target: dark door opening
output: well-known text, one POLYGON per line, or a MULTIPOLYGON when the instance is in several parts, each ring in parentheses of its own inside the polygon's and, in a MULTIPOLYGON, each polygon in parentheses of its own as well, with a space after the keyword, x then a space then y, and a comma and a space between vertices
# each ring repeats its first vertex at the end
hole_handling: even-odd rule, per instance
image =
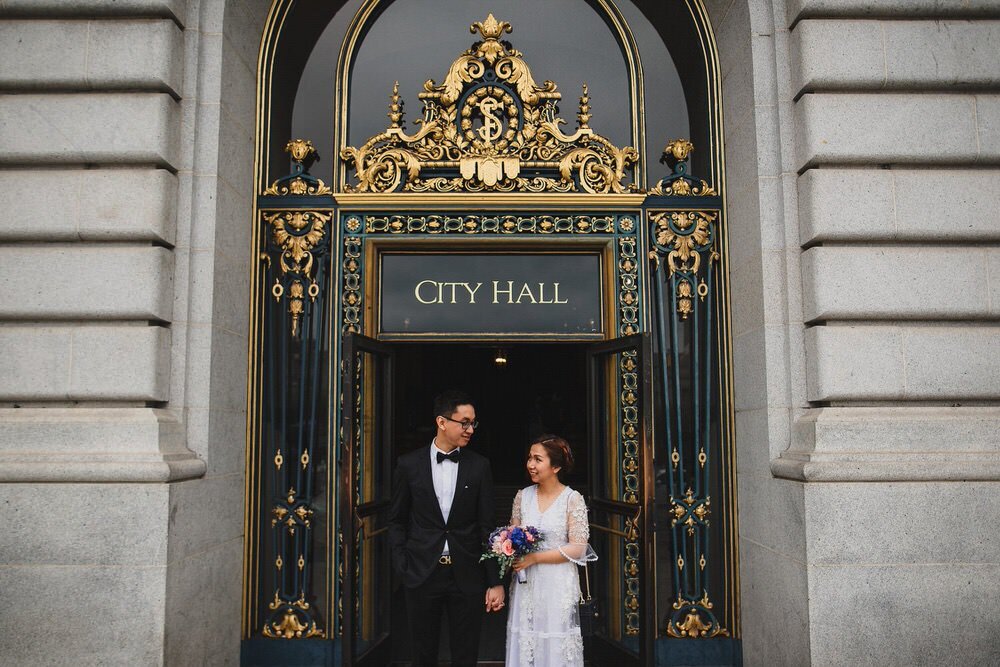
MULTIPOLYGON (((489 344, 471 343, 396 344, 393 403, 395 416, 392 461, 405 452, 429 445, 434 435, 433 397, 447 389, 461 389, 473 399, 480 424, 469 447, 491 460, 496 496, 496 526, 509 521, 511 504, 517 490, 529 484, 523 464, 531 437, 544 433, 555 433, 566 438, 573 448, 576 464, 566 483, 588 496, 586 388, 586 344, 550 343, 489 344), (496 361, 500 352, 506 363, 496 361)), ((479 655, 481 662, 503 662, 507 612, 488 614, 484 619, 479 655)), ((393 660, 404 664, 410 658, 409 635, 402 589, 394 593, 392 628, 393 660)), ((447 641, 441 640, 441 660, 448 660, 447 641)))

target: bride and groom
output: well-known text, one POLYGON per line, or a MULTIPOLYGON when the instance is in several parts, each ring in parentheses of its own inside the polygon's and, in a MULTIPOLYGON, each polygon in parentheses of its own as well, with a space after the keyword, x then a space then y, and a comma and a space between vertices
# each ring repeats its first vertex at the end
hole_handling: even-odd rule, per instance
MULTIPOLYGON (((476 665, 482 613, 500 611, 508 603, 495 561, 480 562, 484 543, 495 526, 493 486, 489 460, 466 448, 478 424, 472 401, 462 392, 447 391, 434 399, 436 434, 429 446, 401 456, 394 475, 389 530, 393 566, 403 582, 412 639, 413 665, 437 665, 441 617, 447 613, 452 665, 476 665)), ((513 568, 527 573, 527 583, 510 585, 506 656, 507 666, 583 665, 583 644, 576 612, 580 592, 577 566, 595 558, 588 545, 589 531, 586 506, 581 495, 560 482, 559 475, 572 467, 572 454, 565 439, 547 434, 532 442, 525 466, 533 484, 516 493, 509 524, 537 527, 543 535, 542 548, 521 558, 513 568)))

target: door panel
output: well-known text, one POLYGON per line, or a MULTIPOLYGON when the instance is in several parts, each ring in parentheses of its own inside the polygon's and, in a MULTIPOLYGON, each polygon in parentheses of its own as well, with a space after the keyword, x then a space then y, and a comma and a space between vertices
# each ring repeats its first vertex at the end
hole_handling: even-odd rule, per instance
POLYGON ((589 450, 591 474, 591 541, 600 559, 590 566, 591 593, 598 601, 597 635, 590 644, 591 658, 599 664, 652 664, 655 626, 652 622, 652 527, 651 523, 652 463, 649 459, 651 376, 645 362, 650 359, 648 335, 638 334, 588 346, 588 366, 589 450))
POLYGON ((344 447, 340 464, 340 524, 344 536, 343 615, 344 656, 346 665, 387 665, 390 656, 389 623, 391 616, 391 570, 387 528, 387 520, 391 494, 390 448, 392 440, 392 390, 391 383, 394 352, 390 346, 355 333, 345 337, 343 375, 344 404, 342 417, 344 447))

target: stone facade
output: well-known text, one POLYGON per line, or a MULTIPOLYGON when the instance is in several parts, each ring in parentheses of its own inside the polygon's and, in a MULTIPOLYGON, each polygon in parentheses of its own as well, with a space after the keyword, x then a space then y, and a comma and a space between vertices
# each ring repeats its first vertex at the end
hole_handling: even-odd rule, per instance
MULTIPOLYGON (((1000 0, 707 0, 722 63, 732 272, 744 661, 749 665, 996 664, 1000 661, 1000 443, 1000 49, 1000 0)), ((257 51, 268 0, 0 0, 0 513, 8 530, 0 543, 0 653, 9 664, 232 664, 238 661, 241 594, 249 237, 257 51)))

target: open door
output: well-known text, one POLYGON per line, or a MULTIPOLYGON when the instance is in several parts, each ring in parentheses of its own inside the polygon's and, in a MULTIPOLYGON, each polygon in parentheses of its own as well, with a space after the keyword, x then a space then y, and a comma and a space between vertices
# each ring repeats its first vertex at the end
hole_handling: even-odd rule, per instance
POLYGON ((652 526, 653 465, 650 445, 651 431, 650 408, 652 393, 652 374, 647 364, 651 358, 649 335, 637 334, 591 345, 587 351, 588 379, 589 436, 591 542, 600 559, 589 566, 589 579, 592 597, 596 599, 598 612, 595 635, 588 646, 588 653, 595 664, 652 665, 655 628, 653 621, 654 608, 652 526))
POLYGON ((349 334, 344 340, 342 433, 344 440, 340 464, 340 523, 343 536, 343 656, 345 665, 384 665, 390 663, 391 566, 387 527, 391 494, 392 390, 391 383, 394 354, 390 346, 359 334, 349 334))

